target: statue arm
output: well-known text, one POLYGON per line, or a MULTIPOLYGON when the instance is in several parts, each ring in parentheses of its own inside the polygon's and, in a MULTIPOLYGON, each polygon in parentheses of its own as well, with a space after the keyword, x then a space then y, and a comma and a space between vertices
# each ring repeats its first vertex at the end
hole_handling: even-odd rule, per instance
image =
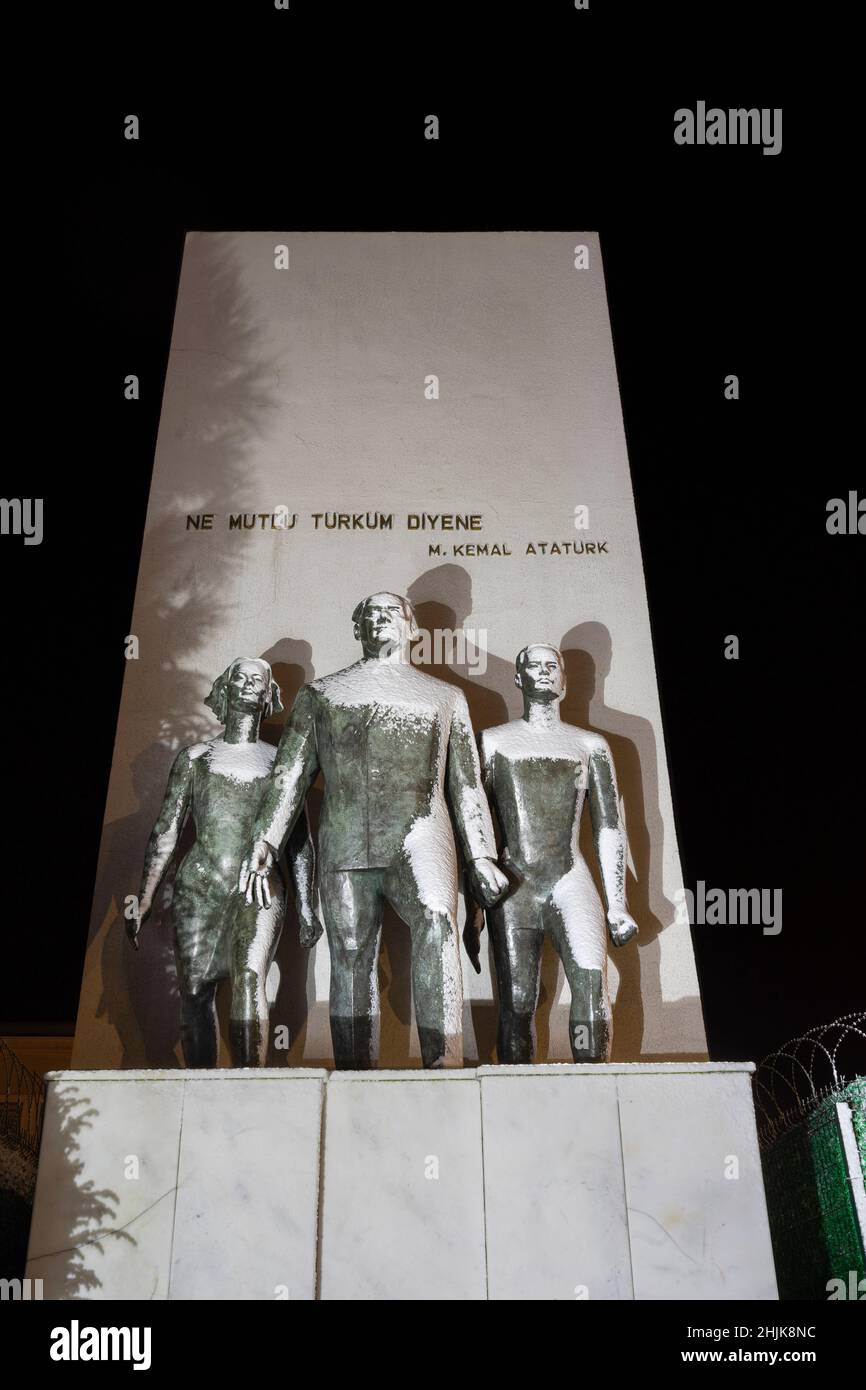
POLYGON ((502 828, 497 806, 494 769, 495 759, 495 748, 488 739, 485 730, 479 734, 477 743, 482 787, 490 811, 493 828, 497 862, 501 862, 500 850, 501 846, 502 828))
MULTIPOLYGON (((468 957, 476 973, 481 973, 481 938, 485 925, 485 912, 479 901, 479 891, 468 868, 464 874, 465 919, 462 937, 468 957)), ((484 734, 480 733, 478 740, 478 748, 481 782, 484 792, 489 797, 491 788, 490 781, 491 769, 484 734)))
POLYGON ((316 739, 314 696, 310 686, 304 686, 298 694, 286 725, 253 822, 248 853, 239 867, 238 890, 249 903, 255 902, 266 909, 271 901, 268 881, 272 868, 281 855, 295 823, 304 805, 307 793, 319 769, 316 739))
POLYGON ((465 697, 460 692, 452 715, 447 756, 447 789, 453 818, 473 895, 482 906, 493 906, 508 888, 508 880, 496 863, 496 848, 492 817, 482 783, 481 768, 465 697))
POLYGON ((140 919, 145 918, 151 911, 154 899, 175 851, 190 809, 192 786, 192 765, 187 748, 178 753, 172 766, 160 812, 150 835, 146 849, 139 902, 140 919))
POLYGON ((489 754, 483 730, 478 737, 478 747, 481 782, 489 803, 492 789, 492 759, 489 754))
POLYGON ((316 880, 316 855, 306 807, 297 819, 288 837, 287 856, 293 881, 296 909, 300 925, 300 939, 303 946, 310 947, 322 936, 323 928, 316 913, 315 902, 316 880))
POLYGON ((607 919, 615 944, 622 944, 637 932, 637 925, 627 912, 626 891, 627 842, 621 815, 614 765, 609 746, 605 740, 600 739, 597 746, 590 755, 588 769, 588 797, 595 849, 598 858, 607 905, 607 919))
POLYGON ((482 783, 481 765, 474 738, 465 698, 461 693, 451 721, 447 763, 448 796, 458 837, 464 858, 468 862, 482 858, 495 858, 496 854, 492 817, 482 783))
POLYGON ((304 686, 297 695, 283 733, 255 818, 251 835, 252 842, 266 842, 276 859, 283 852, 290 833, 304 805, 307 793, 319 770, 315 728, 314 695, 309 686, 304 686))

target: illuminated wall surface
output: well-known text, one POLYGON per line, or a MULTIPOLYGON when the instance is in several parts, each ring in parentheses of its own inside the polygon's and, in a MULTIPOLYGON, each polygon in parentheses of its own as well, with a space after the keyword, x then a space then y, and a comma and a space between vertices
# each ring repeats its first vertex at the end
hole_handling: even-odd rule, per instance
MULTIPOLYGON (((562 717, 605 734, 615 758, 630 847, 628 903, 640 926, 640 941, 610 955, 615 1060, 701 1058, 706 1048, 690 935, 675 900, 682 886, 643 577, 598 238, 582 233, 407 234, 190 233, 185 249, 132 626, 140 656, 127 664, 97 877, 73 1060, 75 1067, 170 1066, 181 1060, 171 927, 164 903, 145 926, 138 955, 126 943, 121 911, 125 896, 138 892, 144 848, 176 749, 219 731, 203 701, 215 676, 237 655, 270 660, 288 706, 303 681, 337 670, 359 656, 349 616, 360 597, 383 588, 409 594, 430 640, 425 668, 464 690, 477 731, 522 713, 512 674, 515 654, 527 641, 551 641, 565 651, 569 686, 562 717), (474 530, 442 530, 441 516, 479 517, 474 530), (334 513, 360 517, 361 526, 326 527, 334 513), (288 246, 288 269, 275 268, 275 246, 288 246), (408 518, 426 515, 438 520, 412 530, 408 518), (574 266, 578 245, 587 247, 587 267, 574 266), (466 642, 434 634, 463 631, 466 642)), ((330 1064, 327 1009, 329 966, 325 941, 305 954, 290 914, 278 953, 282 984, 271 1022, 287 1025, 291 1050, 271 1053, 273 1063, 330 1064)), ((411 1009, 408 932, 396 918, 386 916, 381 964, 383 1067, 420 1064, 411 1009)), ((464 961, 466 1063, 493 1060, 496 997, 485 945, 481 977, 464 961)), ((546 953, 538 1018, 538 1059, 569 1059, 567 990, 557 958, 546 953)))

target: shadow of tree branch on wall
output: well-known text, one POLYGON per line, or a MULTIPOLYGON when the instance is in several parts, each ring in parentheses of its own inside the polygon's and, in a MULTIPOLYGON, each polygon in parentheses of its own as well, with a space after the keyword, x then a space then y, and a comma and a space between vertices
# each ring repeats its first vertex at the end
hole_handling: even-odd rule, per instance
POLYGON ((118 1191, 98 1187, 92 1179, 86 1177, 87 1166, 81 1145, 87 1131, 92 1129, 99 1112, 79 1085, 68 1082, 53 1083, 46 1107, 37 1191, 38 1228, 31 1235, 31 1254, 26 1267, 27 1277, 42 1280, 45 1299, 81 1300, 98 1296, 103 1283, 96 1271, 109 1243, 137 1244, 133 1233, 126 1229, 116 1229, 113 1223, 119 1200, 118 1191))
MULTIPOLYGON (((138 893, 146 841, 161 804, 169 769, 178 749, 219 731, 202 702, 219 670, 200 669, 196 656, 217 637, 235 603, 253 532, 238 532, 236 545, 216 567, 209 558, 208 532, 187 529, 187 515, 215 514, 215 525, 248 506, 257 452, 279 400, 275 364, 263 350, 254 305, 243 288, 232 236, 209 235, 188 239, 181 284, 182 301, 195 307, 197 341, 185 339, 183 323, 176 324, 159 433, 184 444, 183 495, 170 477, 161 485, 156 471, 143 546, 133 620, 140 656, 126 670, 105 827, 101 845, 74 1057, 74 1065, 173 1066, 179 1061, 179 1016, 171 912, 172 873, 141 935, 141 951, 133 953, 126 942, 122 911, 125 896, 138 893), (192 420, 186 414, 187 397, 205 402, 192 420), (132 799, 135 809, 122 815, 117 808, 132 799)), ((225 650, 220 670, 238 656, 256 654, 225 650)), ((175 866, 189 843, 189 837, 175 857, 175 866)))

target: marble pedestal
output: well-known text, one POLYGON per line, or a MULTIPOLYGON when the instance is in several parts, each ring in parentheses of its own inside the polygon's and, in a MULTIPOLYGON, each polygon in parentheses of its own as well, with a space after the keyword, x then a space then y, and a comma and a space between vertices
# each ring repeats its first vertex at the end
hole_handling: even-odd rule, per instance
POLYGON ((326 1071, 280 1069, 64 1072, 49 1075, 26 1274, 42 1280, 45 1299, 314 1299, 322 1108, 326 1071))
POLYGON ((750 1086, 751 1064, 675 1063, 478 1068, 474 1070, 343 1073, 281 1069, 241 1072, 65 1072, 51 1077, 26 1274, 42 1278, 45 1298, 219 1298, 359 1300, 460 1300, 775 1299, 777 1295, 750 1086))

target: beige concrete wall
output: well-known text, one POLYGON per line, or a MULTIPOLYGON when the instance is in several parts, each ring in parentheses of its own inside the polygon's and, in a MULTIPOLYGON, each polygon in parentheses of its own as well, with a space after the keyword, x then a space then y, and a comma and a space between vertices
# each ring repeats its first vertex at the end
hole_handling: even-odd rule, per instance
MULTIPOLYGON (((290 702, 301 682, 355 660, 350 611, 365 593, 385 588, 411 594, 423 626, 485 630, 486 668, 432 666, 466 692, 476 730, 516 716, 521 708, 512 682, 514 654, 529 640, 550 640, 565 649, 570 686, 563 717, 604 733, 615 755, 630 842, 629 902, 641 928, 640 940, 611 957, 615 1059, 705 1056, 705 1042, 689 929, 675 921, 675 895, 681 883, 646 601, 598 239, 582 233, 407 234, 276 233, 189 234, 185 252, 133 620, 141 656, 127 665, 77 1026, 74 1066, 170 1066, 180 1057, 170 928, 154 914, 138 956, 128 950, 119 911, 124 896, 138 891, 143 852, 176 748, 218 730, 202 702, 215 675, 239 654, 267 657, 290 702), (312 512, 393 512, 394 530, 316 531, 312 512), (407 513, 479 513, 484 530, 472 535, 406 530, 407 513), (293 530, 229 531, 229 513, 271 513, 281 506, 299 517, 293 530), (604 554, 526 554, 528 543, 606 542, 604 554), (467 540, 510 549, 511 555, 455 556, 446 547, 467 540), (186 530, 187 514, 213 514, 212 530, 186 530), (575 506, 590 508, 590 530, 574 530, 575 506), (289 270, 274 269, 274 247, 289 246, 289 270), (440 399, 425 400, 425 377, 439 376, 440 399), (589 269, 574 269, 574 246, 589 249, 589 269)), ((327 948, 302 953, 290 917, 280 949, 283 988, 272 1019, 290 1027, 292 1064, 329 1065, 327 948)), ((382 1065, 419 1065, 410 1000, 408 945, 402 924, 390 918, 384 932, 382 1065)), ((466 968, 466 1063, 492 1060, 496 1008, 488 961, 480 978, 466 968)), ((547 956, 538 1021, 538 1060, 567 1058, 567 997, 557 960, 547 956)))

